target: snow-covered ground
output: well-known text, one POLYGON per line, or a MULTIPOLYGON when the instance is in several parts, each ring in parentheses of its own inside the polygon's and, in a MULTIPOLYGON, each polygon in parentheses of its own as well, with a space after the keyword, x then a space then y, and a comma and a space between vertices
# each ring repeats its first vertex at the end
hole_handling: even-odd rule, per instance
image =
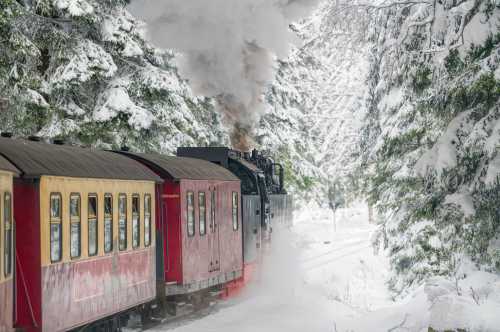
POLYGON ((455 283, 441 278, 432 279, 405 299, 394 302, 386 286, 388 271, 388 261, 384 254, 375 255, 370 242, 377 226, 368 224, 368 208, 363 204, 357 204, 352 208, 337 212, 337 228, 335 229, 330 211, 309 207, 296 215, 293 230, 274 232, 274 249, 267 259, 261 282, 237 298, 220 304, 210 314, 179 323, 153 329, 157 332, 171 330, 177 332, 310 332, 325 331, 331 332, 428 331, 429 325, 441 330, 462 327, 472 331, 500 331, 500 305, 500 279, 491 274, 475 272, 463 281, 455 283))

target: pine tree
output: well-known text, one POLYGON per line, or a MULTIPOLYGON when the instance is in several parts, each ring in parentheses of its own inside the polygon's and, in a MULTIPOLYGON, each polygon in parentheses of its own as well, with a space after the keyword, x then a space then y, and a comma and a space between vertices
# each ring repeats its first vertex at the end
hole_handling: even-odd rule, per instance
POLYGON ((390 285, 395 292, 404 292, 432 275, 454 275, 465 256, 471 257, 480 267, 498 271, 498 256, 500 232, 498 214, 498 183, 494 181, 500 172, 497 146, 500 146, 500 79, 497 74, 500 67, 498 25, 491 14, 500 12, 500 8, 485 1, 477 1, 473 7, 467 7, 462 3, 425 3, 407 6, 395 5, 377 11, 377 22, 370 31, 370 38, 373 42, 370 82, 372 91, 364 135, 364 168, 370 166, 376 171, 364 174, 370 179, 369 193, 372 202, 376 202, 381 216, 380 230, 390 254, 393 272, 390 285), (480 21, 482 25, 474 32, 486 35, 482 45, 472 45, 464 34, 469 25, 480 21))

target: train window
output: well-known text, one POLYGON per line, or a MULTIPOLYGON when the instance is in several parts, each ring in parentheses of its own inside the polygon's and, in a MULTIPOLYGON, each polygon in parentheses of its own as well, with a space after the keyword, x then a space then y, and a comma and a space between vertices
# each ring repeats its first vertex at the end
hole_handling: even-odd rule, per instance
POLYGON ((151 242, 151 195, 148 194, 144 196, 144 244, 146 247, 150 246, 151 242))
POLYGON ((238 194, 237 192, 233 192, 232 195, 232 215, 233 229, 234 231, 238 230, 239 226, 238 218, 239 212, 239 207, 238 194))
POLYGON ((58 194, 51 194, 50 199, 50 254, 52 262, 57 262, 61 261, 62 257, 62 199, 61 194, 57 193, 58 194))
POLYGON ((70 248, 71 258, 76 258, 81 256, 81 198, 79 194, 70 194, 70 224, 71 222, 70 231, 70 248))
POLYGON ((188 236, 194 236, 195 234, 195 222, 194 193, 192 192, 188 192, 187 195, 187 220, 188 236))
POLYGON ((215 191, 211 191, 211 220, 210 228, 213 233, 215 230, 215 224, 216 206, 216 198, 215 191))
POLYGON ((98 199, 96 195, 89 195, 88 200, 88 252, 89 256, 93 256, 97 255, 98 249, 98 199))
POLYGON ((199 229, 200 235, 205 235, 206 233, 206 199, 205 192, 199 192, 199 229))
POLYGON ((140 196, 138 195, 133 195, 132 200, 132 242, 133 248, 138 248, 140 245, 140 196))
POLYGON ((104 249, 105 253, 110 253, 113 249, 113 198, 111 194, 105 194, 104 199, 104 249))
POLYGON ((13 251, 12 216, 12 210, 11 193, 5 193, 4 200, 4 275, 7 277, 12 274, 13 251))
POLYGON ((118 206, 119 212, 119 249, 122 251, 127 249, 127 197, 124 193, 119 196, 119 208, 118 206))

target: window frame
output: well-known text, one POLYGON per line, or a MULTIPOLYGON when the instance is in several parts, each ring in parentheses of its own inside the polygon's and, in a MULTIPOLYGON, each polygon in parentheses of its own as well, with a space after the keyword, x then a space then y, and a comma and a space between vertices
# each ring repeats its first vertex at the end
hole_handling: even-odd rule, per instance
POLYGON ((87 197, 87 242, 87 247, 88 257, 93 257, 98 256, 99 252, 99 205, 99 197, 97 193, 89 193, 87 197), (91 254, 90 249, 90 223, 92 218, 91 218, 89 213, 90 203, 90 199, 95 197, 96 203, 95 219, 96 225, 96 240, 95 253, 91 254))
POLYGON ((104 228, 103 241, 104 239, 103 247, 105 255, 106 254, 112 253, 114 250, 113 235, 114 237, 114 197, 112 193, 105 193, 104 196, 103 204, 104 228), (110 248, 111 249, 107 250, 106 245, 106 226, 108 219, 109 221, 108 216, 112 219, 110 221, 111 223, 111 227, 110 229, 111 233, 111 237, 110 248), (106 201, 107 199, 111 199, 111 214, 109 215, 106 213, 106 201))
POLYGON ((144 246, 146 247, 150 247, 152 242, 152 224, 151 220, 152 214, 152 198, 151 194, 145 194, 144 197, 144 219, 143 217, 144 225, 144 246), (148 232, 146 232, 146 217, 148 214, 149 225, 148 232), (150 235, 149 236, 149 240, 150 241, 146 242, 146 234, 150 235), (149 205, 146 205, 146 200, 149 200, 149 205), (148 208, 150 209, 146 210, 146 206, 150 207, 148 208))
POLYGON ((141 234, 140 230, 141 218, 141 199, 140 194, 132 194, 132 247, 135 251, 135 249, 139 249, 141 246, 141 234), (134 224, 134 218, 136 214, 137 216, 137 242, 135 245, 134 241, 136 228, 134 224), (137 208, 138 209, 137 213, 134 213, 134 203, 135 199, 138 205, 137 208))
POLYGON ((62 213, 63 207, 63 203, 62 194, 59 192, 51 192, 49 196, 49 243, 50 251, 49 249, 50 260, 52 264, 61 262, 63 258, 63 217, 62 213), (59 231, 59 258, 56 260, 53 259, 52 252, 52 224, 58 224, 60 228, 59 231), (52 199, 56 197, 60 198, 59 199, 59 220, 53 220, 52 211, 52 199))
POLYGON ((120 193, 118 196, 118 246, 119 251, 127 251, 128 249, 128 195, 124 193, 120 193), (121 238, 120 236, 122 231, 120 223, 121 223, 121 218, 122 216, 121 211, 121 207, 120 203, 122 198, 124 198, 125 205, 124 208, 125 213, 124 216, 124 227, 125 238, 124 247, 122 247, 122 243, 121 238))
POLYGON ((195 202, 195 198, 194 191, 187 191, 186 194, 186 212, 187 224, 186 222, 187 228, 187 233, 188 237, 194 237, 196 234, 196 229, 195 225, 196 223, 195 202), (190 201, 189 197, 192 196, 192 201, 191 199, 192 205, 192 210, 190 210, 190 201), (192 224, 192 233, 190 230, 190 224, 192 224), (190 216, 192 216, 192 223, 190 223, 190 216))
POLYGON ((237 191, 233 191, 231 197, 232 205, 231 203, 232 209, 232 225, 233 231, 238 231, 239 229, 239 204, 239 195, 237 191))
POLYGON ((3 221, 3 231, 4 229, 3 238, 3 272, 5 278, 9 278, 13 274, 14 252, 14 240, 13 209, 13 194, 9 191, 5 191, 2 198, 3 213, 2 217, 3 221), (7 241, 7 232, 10 231, 10 241, 7 241), (7 220, 7 205, 8 207, 9 215, 9 220, 7 220), (7 257, 8 258, 9 265, 7 270, 7 257), (9 205, 6 204, 7 198, 8 197, 9 205), (9 229, 7 228, 9 225, 9 229), (9 244, 9 246, 6 245, 9 244))
POLYGON ((82 204, 81 195, 80 193, 72 192, 74 193, 70 193, 69 200, 70 201, 69 210, 70 234, 70 258, 72 259, 76 259, 81 258, 82 254, 82 204), (72 250, 72 225, 77 222, 74 222, 71 213, 71 202, 73 197, 78 197, 79 203, 79 230, 78 234, 79 238, 79 248, 78 252, 79 252, 78 256, 73 256, 72 250))
POLYGON ((199 191, 198 194, 198 198, 199 218, 198 217, 199 225, 199 232, 200 236, 205 236, 207 232, 206 230, 207 224, 206 226, 207 216, 207 200, 205 191, 199 191), (200 204, 202 201, 202 195, 203 197, 203 214, 202 211, 202 205, 200 204), (201 225, 203 224, 203 233, 201 225), (202 215, 203 217, 203 223, 202 222, 202 215))
POLYGON ((1 234, 2 233, 1 231, 3 228, 3 208, 2 210, 3 204, 3 194, 4 193, 0 192, 0 281, 2 281, 4 277, 3 267, 4 251, 3 244, 3 240, 1 234))

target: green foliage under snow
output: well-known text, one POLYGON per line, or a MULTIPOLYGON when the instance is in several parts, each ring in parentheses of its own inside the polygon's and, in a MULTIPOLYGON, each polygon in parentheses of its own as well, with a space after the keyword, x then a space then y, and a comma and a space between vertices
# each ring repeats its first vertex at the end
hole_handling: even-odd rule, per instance
POLYGON ((434 3, 393 6, 378 12, 378 22, 370 32, 369 38, 372 42, 372 63, 369 84, 373 87, 364 134, 363 152, 365 175, 371 180, 367 191, 371 201, 377 204, 380 212, 381 235, 378 240, 390 251, 393 274, 389 285, 399 294, 433 275, 455 276, 465 256, 469 257, 482 269, 500 272, 500 209, 499 205, 500 185, 500 50, 499 26, 500 7, 487 1, 453 2, 434 3))

